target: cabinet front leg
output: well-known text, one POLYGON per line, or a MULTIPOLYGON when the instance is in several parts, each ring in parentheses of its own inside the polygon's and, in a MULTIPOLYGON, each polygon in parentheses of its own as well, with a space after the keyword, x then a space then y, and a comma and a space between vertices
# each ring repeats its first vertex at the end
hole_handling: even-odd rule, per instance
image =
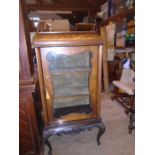
POLYGON ((51 155, 52 155, 52 147, 48 139, 48 137, 45 137, 44 140, 44 144, 46 144, 47 145, 49 149, 48 154, 51 155))
POLYGON ((104 134, 105 130, 105 127, 103 123, 101 123, 97 126, 99 130, 97 136, 97 145, 100 145, 101 144, 100 139, 100 137, 104 134))

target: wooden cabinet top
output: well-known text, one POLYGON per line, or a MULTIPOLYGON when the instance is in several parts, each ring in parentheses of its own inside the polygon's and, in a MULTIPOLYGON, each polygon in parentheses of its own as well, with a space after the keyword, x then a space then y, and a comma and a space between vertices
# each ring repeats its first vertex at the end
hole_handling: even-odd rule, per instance
POLYGON ((62 46, 79 45, 99 45, 103 44, 102 40, 99 34, 98 34, 94 32, 68 32, 62 33, 56 32, 52 33, 46 32, 45 32, 36 33, 36 34, 34 38, 34 43, 35 47, 40 47, 57 46, 62 46))

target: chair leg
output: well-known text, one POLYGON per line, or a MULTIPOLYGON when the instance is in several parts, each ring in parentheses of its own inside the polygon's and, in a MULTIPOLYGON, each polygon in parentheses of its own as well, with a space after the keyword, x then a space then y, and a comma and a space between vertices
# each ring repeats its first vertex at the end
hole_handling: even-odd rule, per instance
POLYGON ((118 90, 115 86, 113 92, 112 90, 113 96, 110 98, 113 100, 117 100, 118 96, 118 90))
POLYGON ((128 129, 129 127, 129 133, 131 134, 133 129, 135 129, 135 104, 133 104, 133 105, 130 112, 131 112, 130 115, 130 119, 128 129))
POLYGON ((116 100, 117 98, 116 94, 115 96, 112 96, 111 98, 112 100, 116 100))
POLYGON ((133 129, 135 129, 135 124, 134 126, 135 120, 135 113, 133 112, 132 111, 130 117, 129 128, 128 126, 129 130, 130 135, 131 134, 133 129))
POLYGON ((134 101, 133 97, 131 97, 131 99, 129 103, 131 107, 126 109, 125 112, 128 116, 130 112, 131 113, 133 107, 134 101))
POLYGON ((127 115, 131 112, 131 109, 126 109, 125 112, 127 115))

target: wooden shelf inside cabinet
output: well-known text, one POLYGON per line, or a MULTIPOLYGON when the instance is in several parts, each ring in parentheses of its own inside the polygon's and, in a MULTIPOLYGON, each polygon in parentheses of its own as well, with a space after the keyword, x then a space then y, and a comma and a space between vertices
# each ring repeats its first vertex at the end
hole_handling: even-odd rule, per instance
POLYGON ((123 10, 117 14, 113 16, 112 16, 105 20, 100 22, 99 25, 102 26, 106 25, 107 24, 111 21, 119 21, 119 20, 124 18, 125 17, 129 15, 134 15, 135 13, 135 7, 134 7, 130 9, 125 9, 123 10))
POLYGON ((75 68, 65 69, 56 69, 52 71, 54 75, 55 74, 56 76, 56 74, 60 75, 58 74, 67 74, 68 73, 69 74, 77 72, 79 73, 82 72, 87 72, 91 70, 91 68, 89 67, 86 68, 86 67, 81 68, 83 67, 79 68, 75 68))

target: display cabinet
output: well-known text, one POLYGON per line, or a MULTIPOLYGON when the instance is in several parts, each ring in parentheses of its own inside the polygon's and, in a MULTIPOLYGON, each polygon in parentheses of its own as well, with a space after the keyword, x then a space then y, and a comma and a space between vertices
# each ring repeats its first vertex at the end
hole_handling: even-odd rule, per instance
POLYGON ((23 16, 22 8, 20 2, 19 19, 19 70, 19 154, 22 155, 39 155, 41 151, 41 139, 42 135, 41 130, 41 124, 40 126, 41 120, 39 118, 41 111, 41 99, 39 102, 39 88, 37 83, 38 79, 36 70, 32 60, 33 60, 33 56, 31 51, 29 47, 29 42, 27 39, 25 30, 25 26, 23 16))
POLYGON ((44 121, 45 125, 43 133, 44 138, 45 142, 49 147, 51 153, 51 147, 48 141, 48 137, 52 135, 66 134, 74 132, 78 133, 86 129, 90 129, 94 127, 98 127, 99 131, 97 137, 97 144, 100 144, 100 136, 105 132, 105 127, 100 117, 101 80, 101 74, 102 58, 103 46, 102 41, 98 34, 94 33, 78 32, 58 33, 38 33, 35 35, 34 42, 37 58, 38 71, 40 84, 42 101, 44 121))

